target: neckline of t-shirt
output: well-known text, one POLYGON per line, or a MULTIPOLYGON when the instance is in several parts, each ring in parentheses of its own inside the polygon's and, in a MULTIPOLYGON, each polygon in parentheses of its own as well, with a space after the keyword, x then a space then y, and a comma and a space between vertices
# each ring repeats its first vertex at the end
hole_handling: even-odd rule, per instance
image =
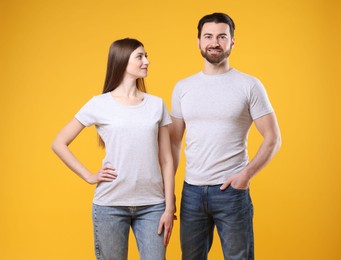
POLYGON ((230 75, 232 72, 237 71, 233 68, 229 69, 228 71, 221 74, 205 74, 202 70, 200 73, 201 76, 209 78, 219 78, 224 77, 230 75))
POLYGON ((110 98, 113 103, 122 107, 130 109, 137 108, 138 108, 144 105, 147 101, 148 95, 147 93, 143 93, 143 100, 139 103, 135 105, 130 105, 124 104, 116 100, 111 94, 111 92, 108 92, 106 93, 109 98, 110 98))

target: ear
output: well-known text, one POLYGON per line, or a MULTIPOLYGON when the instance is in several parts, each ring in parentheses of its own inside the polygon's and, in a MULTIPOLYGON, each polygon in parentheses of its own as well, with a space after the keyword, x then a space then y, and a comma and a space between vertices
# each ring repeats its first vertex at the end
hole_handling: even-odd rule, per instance
POLYGON ((199 49, 201 49, 200 42, 200 38, 198 38, 198 45, 199 49))
POLYGON ((233 48, 235 43, 235 38, 234 37, 231 39, 231 43, 230 48, 233 48))

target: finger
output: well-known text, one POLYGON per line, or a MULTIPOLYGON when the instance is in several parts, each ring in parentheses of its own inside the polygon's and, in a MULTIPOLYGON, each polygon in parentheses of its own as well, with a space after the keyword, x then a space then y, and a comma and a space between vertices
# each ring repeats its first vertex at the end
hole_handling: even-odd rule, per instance
POLYGON ((108 169, 103 169, 101 172, 104 174, 110 175, 114 175, 117 176, 117 171, 116 170, 108 169))
POLYGON ((170 240, 171 235, 172 231, 172 227, 167 228, 165 229, 164 240, 164 245, 167 246, 170 240))
POLYGON ((111 182, 115 179, 111 178, 103 177, 99 179, 101 180, 99 181, 104 182, 111 182))
POLYGON ((167 246, 169 241, 169 238, 167 234, 165 232, 164 239, 164 246, 167 246))
POLYGON ((232 181, 231 180, 227 180, 220 188, 220 190, 225 190, 229 185, 230 187, 230 185, 232 181))
POLYGON ((168 240, 169 236, 169 231, 165 229, 164 236, 164 240, 163 238, 164 242, 163 240, 165 246, 167 246, 169 239, 168 240))
POLYGON ((104 170, 104 173, 108 175, 109 176, 113 176, 117 177, 117 172, 112 170, 104 170))
POLYGON ((112 166, 107 166, 107 165, 103 167, 103 170, 108 170, 115 171, 116 169, 116 168, 112 166))
POLYGON ((117 178, 117 176, 116 175, 106 174, 101 177, 108 179, 112 179, 113 180, 117 178))
POLYGON ((111 173, 115 173, 116 171, 116 169, 112 168, 107 168, 103 169, 104 172, 111 173))
POLYGON ((158 228, 158 235, 161 235, 163 228, 163 223, 160 221, 158 228))
POLYGON ((117 177, 117 175, 114 175, 103 172, 99 172, 98 177, 99 175, 99 180, 101 181, 110 182, 116 179, 117 177))
POLYGON ((110 181, 112 181, 116 179, 118 177, 116 176, 103 176, 103 179, 110 181))

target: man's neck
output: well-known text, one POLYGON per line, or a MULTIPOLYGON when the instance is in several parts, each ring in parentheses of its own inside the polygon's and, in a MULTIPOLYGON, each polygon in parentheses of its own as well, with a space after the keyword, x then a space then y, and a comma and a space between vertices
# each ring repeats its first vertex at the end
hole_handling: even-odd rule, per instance
POLYGON ((203 73, 208 75, 212 75, 223 74, 227 72, 232 68, 230 65, 228 60, 225 60, 218 64, 213 64, 209 62, 205 59, 204 62, 204 66, 203 73))

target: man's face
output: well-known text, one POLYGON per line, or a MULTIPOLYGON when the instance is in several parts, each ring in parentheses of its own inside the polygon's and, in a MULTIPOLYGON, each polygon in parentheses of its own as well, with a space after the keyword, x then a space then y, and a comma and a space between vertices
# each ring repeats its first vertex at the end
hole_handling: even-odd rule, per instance
POLYGON ((231 38, 229 25, 225 23, 217 23, 211 22, 209 23, 205 23, 202 28, 200 39, 198 40, 201 53, 204 58, 209 62, 213 64, 218 64, 220 63, 229 57, 232 47, 234 43, 234 38, 231 38))

